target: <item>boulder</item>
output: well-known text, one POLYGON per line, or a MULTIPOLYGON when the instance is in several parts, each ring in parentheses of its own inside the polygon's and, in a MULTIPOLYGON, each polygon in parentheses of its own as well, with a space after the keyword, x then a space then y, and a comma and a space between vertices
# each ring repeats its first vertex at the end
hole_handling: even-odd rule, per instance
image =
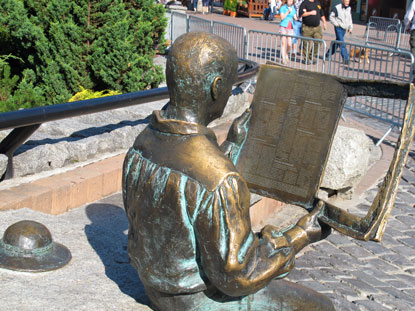
POLYGON ((366 173, 370 166, 372 158, 371 154, 375 151, 379 153, 372 140, 361 130, 346 127, 342 126, 338 126, 333 142, 324 174, 323 180, 321 184, 321 188, 327 191, 329 196, 335 193, 340 194, 345 194, 346 198, 351 198, 353 188, 359 183, 361 179, 366 173))
POLYGON ((236 118, 240 116, 250 105, 249 101, 248 94, 240 88, 235 88, 232 93, 232 96, 230 96, 227 103, 223 113, 221 117, 215 120, 209 124, 209 127, 213 127, 224 123, 232 121, 236 118))
POLYGON ((2 177, 6 170, 8 162, 8 157, 6 155, 2 154, 0 154, 0 177, 2 177))

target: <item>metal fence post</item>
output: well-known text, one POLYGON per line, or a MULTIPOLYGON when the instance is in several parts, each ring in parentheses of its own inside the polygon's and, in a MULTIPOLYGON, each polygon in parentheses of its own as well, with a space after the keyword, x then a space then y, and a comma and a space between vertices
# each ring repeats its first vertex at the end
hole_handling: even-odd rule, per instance
POLYGON ((170 14, 170 39, 173 44, 174 25, 174 15, 172 11, 170 14))

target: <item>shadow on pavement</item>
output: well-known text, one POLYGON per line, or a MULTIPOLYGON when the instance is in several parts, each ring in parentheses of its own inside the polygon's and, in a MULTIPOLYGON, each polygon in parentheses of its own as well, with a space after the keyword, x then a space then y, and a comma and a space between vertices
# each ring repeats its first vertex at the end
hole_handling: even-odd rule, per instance
POLYGON ((144 288, 135 269, 130 265, 127 250, 127 238, 128 222, 123 209, 116 205, 108 204, 90 204, 86 209, 86 214, 92 223, 85 226, 85 233, 90 244, 99 256, 105 267, 106 276, 116 283, 121 291, 125 294, 133 298, 139 303, 149 306, 150 302, 145 293, 144 288))

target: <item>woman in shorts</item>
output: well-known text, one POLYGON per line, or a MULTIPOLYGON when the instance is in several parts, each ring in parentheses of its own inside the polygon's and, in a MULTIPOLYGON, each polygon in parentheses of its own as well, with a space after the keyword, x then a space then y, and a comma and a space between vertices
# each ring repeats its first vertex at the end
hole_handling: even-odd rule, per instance
MULTIPOLYGON (((296 17, 296 11, 293 5, 293 0, 284 0, 282 5, 280 9, 280 16, 281 20, 279 33, 286 35, 294 35, 294 20, 296 17)), ((288 56, 291 49, 291 37, 283 36, 281 40, 281 54, 282 64, 286 64, 290 61, 288 56)))

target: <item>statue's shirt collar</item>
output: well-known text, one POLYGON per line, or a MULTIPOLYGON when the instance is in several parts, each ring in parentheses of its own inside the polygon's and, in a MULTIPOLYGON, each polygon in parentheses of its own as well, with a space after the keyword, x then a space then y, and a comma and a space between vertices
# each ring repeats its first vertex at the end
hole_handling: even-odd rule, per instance
POLYGON ((150 122, 151 126, 161 132, 166 133, 182 135, 196 135, 194 134, 204 135, 213 140, 216 141, 216 136, 212 130, 204 126, 194 122, 172 119, 166 119, 161 116, 161 111, 157 110, 158 111, 153 111, 150 122))

